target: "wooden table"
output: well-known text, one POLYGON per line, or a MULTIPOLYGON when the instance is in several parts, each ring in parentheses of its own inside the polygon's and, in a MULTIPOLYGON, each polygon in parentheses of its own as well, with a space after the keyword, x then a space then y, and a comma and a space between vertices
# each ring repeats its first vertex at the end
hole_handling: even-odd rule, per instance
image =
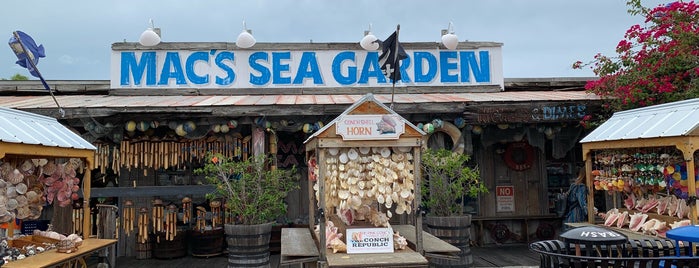
POLYGON ((24 259, 10 262, 3 265, 3 268, 52 267, 75 260, 79 258, 86 257, 94 253, 102 250, 106 251, 110 266, 111 267, 116 267, 116 246, 117 240, 111 239, 86 239, 76 252, 68 253, 60 253, 53 249, 24 259))

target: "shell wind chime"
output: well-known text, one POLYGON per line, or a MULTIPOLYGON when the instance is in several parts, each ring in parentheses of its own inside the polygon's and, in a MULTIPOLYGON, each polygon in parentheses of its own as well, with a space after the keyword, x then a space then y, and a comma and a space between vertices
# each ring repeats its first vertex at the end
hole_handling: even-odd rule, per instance
POLYGON ((197 209, 197 219, 195 228, 199 231, 204 231, 206 224, 206 211, 204 207, 198 206, 197 209))
POLYGON ((222 220, 221 215, 221 202, 216 200, 217 201, 212 201, 211 200, 210 205, 212 212, 212 220, 211 218, 212 224, 212 229, 214 229, 219 225, 220 225, 222 220))
POLYGON ((153 231, 156 233, 162 232, 164 228, 163 229, 164 212, 164 208, 163 203, 161 199, 155 199, 153 202, 152 217, 153 231))
POLYGON ((135 213, 135 209, 131 200, 126 200, 124 203, 124 208, 122 212, 123 222, 122 226, 123 226, 124 233, 125 233, 127 237, 133 232, 134 228, 135 213))
POLYGON ((183 215, 182 220, 185 225, 191 221, 191 215, 192 201, 190 197, 184 197, 182 200, 182 207, 183 215))
POLYGON ((174 240, 174 239, 176 235, 177 215, 177 209, 176 205, 172 204, 170 204, 167 211, 166 218, 165 226, 166 228, 165 232, 166 234, 166 240, 170 241, 174 240))
POLYGON ((149 218, 148 209, 144 207, 140 208, 139 212, 138 229, 138 234, 137 241, 142 244, 145 244, 148 240, 148 234, 149 218))

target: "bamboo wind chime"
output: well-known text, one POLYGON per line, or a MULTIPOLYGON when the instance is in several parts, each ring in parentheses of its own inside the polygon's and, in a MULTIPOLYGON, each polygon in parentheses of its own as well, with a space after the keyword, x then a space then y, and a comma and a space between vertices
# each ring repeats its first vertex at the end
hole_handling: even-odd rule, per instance
POLYGON ((191 221, 191 215, 192 201, 190 197, 184 197, 182 200, 182 207, 183 215, 182 220, 185 225, 191 221))
POLYGON ((224 223, 227 224, 235 224, 234 216, 231 212, 227 203, 223 203, 225 204, 223 206, 225 211, 224 216, 224 223))
POLYGON ((133 232, 134 228, 135 213, 135 209, 131 200, 126 200, 124 203, 124 207, 122 213, 123 222, 122 226, 123 230, 127 237, 133 232))
POLYGON ((166 232, 166 240, 170 241, 174 240, 174 239, 176 235, 177 215, 177 209, 176 205, 172 204, 169 204, 166 216, 166 221, 165 225, 166 229, 165 234, 166 232))
POLYGON ((148 234, 149 218, 148 209, 144 207, 140 209, 139 213, 138 228, 138 235, 137 239, 138 243, 144 244, 147 243, 148 239, 148 234))
POLYGON ((161 199, 155 199, 153 202, 152 216, 153 232, 156 233, 156 237, 158 238, 158 243, 160 242, 158 233, 162 232, 163 230, 164 209, 163 204, 161 199))
POLYGON ((80 234, 84 231, 83 230, 84 210, 83 210, 82 206, 74 206, 72 210, 72 233, 76 234, 80 234))
POLYGON ((199 231, 202 232, 204 231, 206 224, 206 211, 204 207, 198 206, 197 209, 197 220, 195 228, 199 231))
POLYGON ((222 220, 221 215, 221 202, 216 200, 210 202, 210 206, 212 211, 212 220, 211 218, 212 224, 212 229, 214 229, 219 225, 220 225, 222 220))

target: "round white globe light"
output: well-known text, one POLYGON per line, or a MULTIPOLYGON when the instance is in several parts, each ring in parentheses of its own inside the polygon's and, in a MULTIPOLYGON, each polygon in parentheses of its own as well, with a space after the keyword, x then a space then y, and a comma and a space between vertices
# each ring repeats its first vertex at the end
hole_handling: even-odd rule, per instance
POLYGON ((157 45, 161 42, 161 38, 158 35, 153 29, 149 28, 142 33, 139 39, 139 43, 144 46, 153 46, 157 45))
POLYGON ((441 37, 442 41, 442 42, 446 48, 452 50, 456 49, 457 46, 459 41, 457 36, 456 35, 452 33, 447 33, 449 34, 446 34, 441 37))
POLYGON ((248 32, 244 30, 244 31, 239 34, 236 41, 236 45, 241 48, 249 48, 255 45, 256 41, 254 37, 248 32))
POLYGON ((378 42, 375 42, 378 40, 376 36, 369 32, 366 36, 364 36, 360 42, 360 46, 364 49, 370 51, 376 50, 380 47, 379 46, 378 42))

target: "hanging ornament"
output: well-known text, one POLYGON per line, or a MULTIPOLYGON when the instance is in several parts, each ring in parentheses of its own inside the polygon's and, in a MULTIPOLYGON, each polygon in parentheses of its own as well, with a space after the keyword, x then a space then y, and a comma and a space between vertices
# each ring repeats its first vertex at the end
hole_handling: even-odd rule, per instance
POLYGON ((206 218, 205 220, 206 215, 206 211, 204 207, 198 206, 197 208, 196 206, 197 212, 197 220, 195 228, 199 231, 202 232, 204 231, 206 224, 206 218))
POLYGON ((76 234, 80 234, 84 231, 82 229, 84 218, 84 210, 82 206, 78 202, 74 202, 72 211, 73 231, 72 233, 76 234))
POLYGON ((224 223, 227 224, 235 224, 234 215, 230 210, 228 205, 226 202, 223 206, 225 211, 224 216, 224 223))
POLYGON ((167 211, 165 224, 166 232, 165 236, 167 241, 173 241, 176 235, 177 215, 177 209, 176 205, 172 204, 171 203, 168 207, 167 211))
POLYGON ((137 241, 142 244, 148 243, 147 242, 148 238, 148 232, 149 220, 148 209, 144 207, 140 209, 139 213, 138 228, 138 234, 137 241))
POLYGON ((123 222, 122 225, 123 230, 127 237, 130 236, 131 232, 133 232, 134 227, 135 213, 135 209, 131 200, 126 200, 124 203, 124 207, 122 213, 123 222))
POLYGON ((191 218, 191 211, 192 201, 190 197, 185 197, 182 199, 183 223, 185 223, 186 224, 190 222, 191 218))
MULTIPOLYGON (((161 199, 155 199, 153 202, 153 209, 152 213, 153 229, 154 233, 158 234, 158 233, 163 231, 163 227, 164 211, 163 203, 161 199)), ((160 235, 155 235, 158 239, 157 243, 161 242, 159 240, 160 235)))
POLYGON ((210 202, 210 206, 212 211, 212 220, 211 218, 212 224, 212 229, 214 229, 219 225, 222 223, 221 212, 221 202, 217 200, 215 200, 210 202))

